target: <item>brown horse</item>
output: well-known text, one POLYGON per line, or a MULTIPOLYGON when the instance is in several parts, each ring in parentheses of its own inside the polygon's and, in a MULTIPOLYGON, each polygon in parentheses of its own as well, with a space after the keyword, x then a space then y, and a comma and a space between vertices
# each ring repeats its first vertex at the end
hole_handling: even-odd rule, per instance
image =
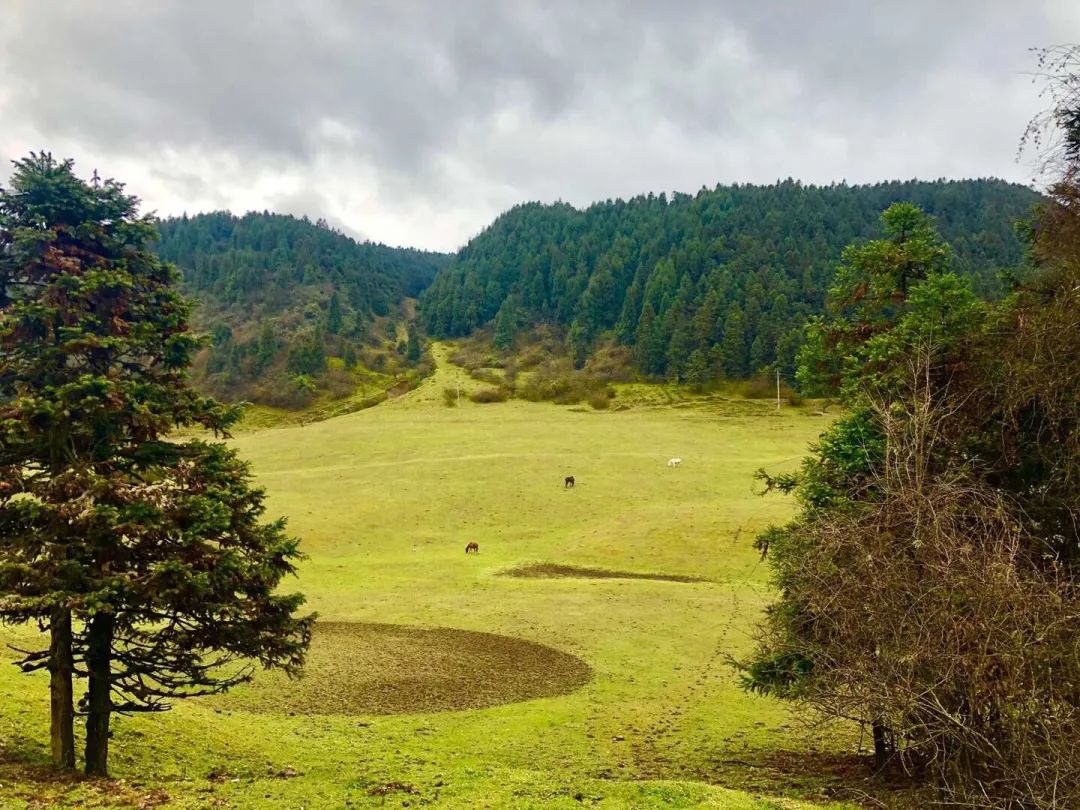
POLYGON ((564 488, 573 488, 575 485, 575 477, 571 475, 572 476, 567 476, 564 480, 564 488))
POLYGON ((478 543, 474 541, 468 543, 465 549, 466 554, 473 552, 479 553, 479 548, 478 543))

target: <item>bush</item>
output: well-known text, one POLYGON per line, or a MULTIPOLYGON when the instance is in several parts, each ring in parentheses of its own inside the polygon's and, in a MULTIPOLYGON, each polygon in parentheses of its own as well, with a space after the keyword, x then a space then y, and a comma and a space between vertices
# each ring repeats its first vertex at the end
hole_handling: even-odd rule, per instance
POLYGON ((352 395, 356 387, 353 375, 341 368, 332 368, 320 377, 319 386, 331 399, 341 399, 352 395))
POLYGON ((608 409, 610 406, 613 392, 606 390, 594 392, 588 396, 588 400, 589 404, 593 409, 600 410, 608 409))
POLYGON ((519 368, 525 370, 534 368, 544 363, 547 358, 544 352, 539 350, 529 350, 522 356, 518 362, 519 368))
POLYGON ((505 361, 491 352, 490 337, 486 331, 481 330, 473 335, 458 342, 450 356, 450 362, 462 368, 472 371, 482 368, 501 368, 505 361))
POLYGON ((477 368, 470 371, 470 377, 481 382, 484 382, 494 386, 502 386, 503 380, 499 373, 490 368, 477 368))
POLYGON ((631 382, 637 377, 633 365, 632 350, 628 347, 610 343, 601 343, 596 348, 584 367, 588 377, 603 380, 609 382, 631 382))
POLYGON ((435 365, 429 354, 425 354, 417 364, 413 368, 411 372, 412 378, 418 381, 424 379, 433 374, 435 370, 435 365))
POLYGON ((449 355, 449 359, 452 364, 462 368, 469 369, 479 367, 478 364, 473 364, 473 358, 467 353, 463 349, 459 348, 449 355))
POLYGON ((537 371, 523 384, 519 386, 519 396, 530 401, 560 401, 564 403, 580 402, 584 397, 584 392, 579 390, 575 392, 576 387, 573 379, 569 376, 552 376, 542 371, 537 371))
MULTIPOLYGON (((776 378, 773 372, 759 374, 749 379, 733 383, 729 389, 733 395, 749 399, 771 399, 775 401, 777 394, 776 378)), ((802 400, 801 395, 789 386, 785 381, 781 379, 780 396, 792 404, 801 404, 802 400)))
POLYGON ((481 404, 501 402, 505 402, 509 397, 509 391, 501 387, 482 388, 468 395, 472 402, 481 404))
POLYGON ((519 397, 531 401, 551 401, 557 404, 575 404, 585 401, 591 401, 594 396, 608 399, 612 397, 613 393, 604 380, 594 378, 584 374, 548 367, 535 372, 524 382, 518 385, 516 390, 519 397))
POLYGON ((736 395, 749 399, 776 399, 776 387, 775 380, 765 376, 758 376, 753 378, 735 383, 732 390, 736 395))
POLYGON ((448 387, 443 389, 443 398, 444 404, 448 407, 456 407, 458 403, 459 393, 458 389, 448 387))
POLYGON ((315 398, 315 390, 309 378, 301 387, 295 378, 283 375, 277 375, 265 380, 250 393, 252 401, 273 407, 288 409, 300 409, 309 406, 315 398))

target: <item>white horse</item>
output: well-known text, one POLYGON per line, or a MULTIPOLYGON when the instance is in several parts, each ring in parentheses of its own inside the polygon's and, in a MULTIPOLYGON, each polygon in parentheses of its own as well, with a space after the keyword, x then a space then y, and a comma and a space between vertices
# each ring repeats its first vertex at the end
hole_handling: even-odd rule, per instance
POLYGON ((672 458, 667 462, 667 466, 672 468, 677 467, 681 465, 682 459, 680 458, 672 458))

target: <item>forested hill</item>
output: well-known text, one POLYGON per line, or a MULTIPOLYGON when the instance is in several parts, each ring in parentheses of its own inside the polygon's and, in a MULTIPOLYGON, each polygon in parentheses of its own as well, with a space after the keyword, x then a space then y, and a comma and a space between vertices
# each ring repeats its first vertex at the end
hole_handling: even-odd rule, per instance
POLYGON ((385 344, 397 344, 402 300, 419 295, 449 259, 448 255, 356 241, 320 222, 264 212, 236 216, 226 211, 161 220, 159 255, 180 267, 187 290, 199 300, 195 323, 214 337, 211 348, 200 357, 194 370, 196 381, 219 396, 298 405, 296 385, 312 394, 331 357, 343 358, 351 366, 385 344))
POLYGON ((493 322, 496 344, 507 345, 515 331, 542 321, 568 327, 568 345, 577 362, 583 362, 598 340, 608 335, 633 348, 634 363, 646 374, 698 381, 718 376, 743 377, 776 362, 790 373, 805 318, 820 311, 842 248, 853 241, 874 236, 879 215, 890 203, 909 200, 932 214, 956 253, 956 265, 984 295, 997 292, 999 270, 1021 264, 1023 248, 1014 231, 1015 222, 1029 217, 1039 195, 1027 188, 997 180, 905 182, 817 187, 789 181, 767 186, 720 186, 694 194, 654 195, 597 203, 581 211, 567 204, 524 204, 509 210, 469 243, 437 277, 420 300, 427 329, 436 336, 460 336, 493 322))

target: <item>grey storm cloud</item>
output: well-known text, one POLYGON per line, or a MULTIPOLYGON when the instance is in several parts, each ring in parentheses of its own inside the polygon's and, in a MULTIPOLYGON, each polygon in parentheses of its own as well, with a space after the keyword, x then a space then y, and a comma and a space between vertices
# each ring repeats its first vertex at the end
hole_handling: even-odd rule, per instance
POLYGON ((266 208, 325 217, 350 232, 389 242, 454 249, 501 210, 519 201, 564 199, 579 204, 609 197, 793 176, 809 182, 974 175, 1026 180, 1031 169, 1014 161, 1018 136, 1041 102, 1027 72, 1035 65, 1028 48, 1080 39, 1080 5, 1069 0, 1017 3, 1012 0, 911 0, 903 5, 849 0, 726 2, 418 2, 135 0, 0 0, 0 158, 43 147, 122 179, 158 211, 266 208))

